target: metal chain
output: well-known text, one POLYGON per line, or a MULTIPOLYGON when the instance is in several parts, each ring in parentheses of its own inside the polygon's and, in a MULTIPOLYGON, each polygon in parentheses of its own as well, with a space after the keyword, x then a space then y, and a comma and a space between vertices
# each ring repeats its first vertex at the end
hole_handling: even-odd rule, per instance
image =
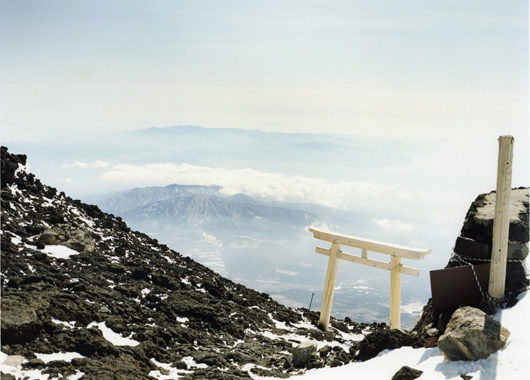
MULTIPOLYGON (((449 261, 457 261, 465 264, 470 266, 472 272, 475 279, 477 285, 482 297, 481 304, 487 303, 494 304, 500 307, 503 307, 505 301, 505 297, 499 299, 491 296, 488 292, 484 292, 478 279, 475 269, 473 265, 470 261, 475 261, 490 262, 490 259, 474 258, 469 257, 460 255, 455 252, 454 251, 449 261)), ((521 262, 526 261, 523 259, 511 259, 506 262, 521 262)))

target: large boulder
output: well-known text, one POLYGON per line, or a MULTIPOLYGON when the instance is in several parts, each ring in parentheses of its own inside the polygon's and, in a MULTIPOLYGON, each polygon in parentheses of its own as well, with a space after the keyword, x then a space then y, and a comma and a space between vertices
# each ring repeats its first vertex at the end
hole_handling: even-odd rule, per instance
POLYGON ((79 252, 84 253, 89 253, 93 251, 95 247, 94 242, 88 229, 82 226, 76 227, 66 224, 59 224, 43 231, 39 236, 38 242, 43 245, 47 244, 54 245, 63 245, 79 252))
POLYGON ((4 296, 1 303, 1 332, 2 344, 12 344, 21 343, 33 340, 37 335, 41 326, 36 311, 26 301, 22 299, 6 297, 4 296))
POLYGON ((491 354, 504 346, 510 334, 508 330, 500 325, 501 324, 482 311, 472 307, 466 306, 458 309, 453 313, 444 333, 438 340, 438 346, 443 355, 450 360, 475 360, 487 358, 491 354))

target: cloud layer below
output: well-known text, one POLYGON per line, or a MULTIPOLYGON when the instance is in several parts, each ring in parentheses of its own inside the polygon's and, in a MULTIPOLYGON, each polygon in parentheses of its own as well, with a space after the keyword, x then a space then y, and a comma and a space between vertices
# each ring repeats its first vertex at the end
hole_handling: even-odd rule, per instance
MULTIPOLYGON (((396 205, 411 201, 418 202, 432 201, 432 194, 428 197, 420 192, 412 192, 400 185, 384 185, 358 181, 332 182, 328 180, 303 176, 288 176, 284 174, 247 168, 243 169, 232 169, 216 168, 186 164, 166 163, 138 165, 123 164, 114 165, 105 171, 100 178, 103 182, 133 186, 161 186, 175 183, 185 185, 220 186, 222 194, 231 195, 241 193, 254 197, 279 201, 312 203, 335 208, 348 209, 355 207, 364 209, 382 206, 394 209, 396 205)), ((391 220, 381 220, 381 227, 394 227, 395 221, 391 220)), ((399 229, 411 231, 412 225, 402 224, 399 229)))

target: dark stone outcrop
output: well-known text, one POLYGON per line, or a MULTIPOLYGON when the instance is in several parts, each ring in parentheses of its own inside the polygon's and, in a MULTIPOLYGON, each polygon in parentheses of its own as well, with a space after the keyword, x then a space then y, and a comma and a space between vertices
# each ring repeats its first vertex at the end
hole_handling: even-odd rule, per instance
MULTIPOLYGON (((512 307, 517 301, 517 295, 526 289, 529 284, 528 277, 522 262, 528 255, 529 227, 529 188, 513 188, 511 194, 508 260, 518 260, 518 262, 507 262, 505 304, 512 307)), ((495 199, 496 192, 481 194, 472 202, 466 215, 460 235, 455 242, 454 253, 464 258, 468 262, 474 264, 480 264, 491 258, 491 253, 495 199)), ((424 342, 424 346, 429 347, 436 345, 437 340, 444 331, 457 307, 449 307, 441 309, 434 309, 430 299, 415 324, 412 330, 424 342), (428 336, 427 331, 435 327, 438 331, 437 336, 428 336)), ((446 267, 451 267, 467 265, 457 259, 455 254, 449 261, 446 267)), ((495 308, 485 302, 481 307, 488 313, 492 313, 495 308)))
MULTIPOLYGON (((469 208, 460 234, 455 243, 454 252, 473 264, 482 263, 484 259, 489 260, 491 256, 496 192, 491 192, 478 196, 469 208)), ((506 289, 507 293, 519 291, 527 286, 528 282, 522 261, 528 256, 529 226, 529 188, 518 188, 511 191, 508 260, 518 260, 518 262, 508 262, 506 274, 506 289)), ((449 262, 448 267, 463 265, 457 259, 449 262)))

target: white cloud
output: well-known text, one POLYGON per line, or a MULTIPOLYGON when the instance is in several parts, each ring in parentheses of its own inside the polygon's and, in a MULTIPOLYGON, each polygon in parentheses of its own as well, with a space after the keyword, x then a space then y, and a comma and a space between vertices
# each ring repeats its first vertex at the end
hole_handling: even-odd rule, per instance
POLYGON ((102 161, 97 160, 99 161, 88 162, 76 161, 72 163, 65 163, 60 166, 62 168, 79 168, 81 169, 106 168, 112 165, 111 164, 110 162, 102 161))
POLYGON ((385 218, 376 220, 376 224, 382 229, 387 231, 402 232, 406 233, 415 231, 417 227, 415 224, 403 222, 397 219, 392 219, 385 218))
POLYGON ((290 276, 292 276, 290 277, 299 275, 299 272, 292 271, 275 268, 275 272, 286 275, 290 276))
POLYGON ((350 208, 354 206, 360 208, 372 207, 379 202, 393 203, 397 200, 418 202, 426 199, 427 196, 420 193, 410 193, 406 191, 399 185, 383 185, 357 181, 338 182, 334 183, 325 179, 300 176, 290 176, 280 173, 275 173, 248 168, 244 169, 233 169, 215 168, 185 164, 165 163, 157 164, 133 165, 124 164, 113 166, 100 177, 103 181, 119 183, 133 186, 166 185, 175 183, 185 185, 202 185, 209 186, 216 185, 221 187, 221 192, 227 195, 242 193, 254 197, 269 198, 282 201, 314 203, 336 208, 350 208))
POLYGON ((413 302, 406 305, 401 306, 401 308, 402 312, 410 314, 418 314, 422 311, 424 304, 423 302, 413 302))

